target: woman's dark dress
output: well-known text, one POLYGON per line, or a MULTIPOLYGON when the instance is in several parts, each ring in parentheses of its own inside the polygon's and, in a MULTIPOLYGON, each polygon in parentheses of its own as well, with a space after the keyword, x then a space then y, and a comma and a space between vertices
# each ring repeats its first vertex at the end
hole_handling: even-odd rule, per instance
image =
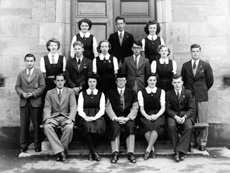
MULTIPOLYGON (((79 123, 79 130, 81 135, 84 136, 88 133, 95 133, 100 135, 104 135, 106 127, 105 124, 104 118, 103 116, 101 117, 95 121, 88 122, 83 119, 84 118, 80 118, 79 123)), ((102 95, 102 91, 98 91, 97 95, 88 95, 86 91, 85 90, 81 93, 83 94, 84 104, 83 106, 85 114, 89 117, 94 117, 100 109, 100 100, 102 95)))
POLYGON ((161 40, 159 36, 158 35, 156 40, 151 40, 146 37, 145 40, 145 56, 148 60, 149 59, 150 64, 151 64, 153 60, 158 60, 160 57, 160 55, 157 50, 158 46, 161 45, 161 40))
MULTIPOLYGON (((142 90, 142 94, 144 103, 144 108, 145 112, 149 115, 158 113, 161 108, 160 98, 161 94, 161 89, 157 88, 156 93, 147 93, 146 89, 142 90)), ((140 134, 144 134, 147 132, 155 130, 157 131, 158 135, 160 135, 163 133, 165 124, 164 116, 163 114, 154 121, 147 120, 143 115, 141 115, 140 120, 140 134)))
POLYGON ((156 63, 156 73, 158 74, 159 78, 158 78, 156 86, 159 88, 163 89, 166 92, 172 89, 173 89, 172 83, 170 82, 172 82, 173 72, 172 73, 173 69, 172 60, 171 61, 170 59, 168 64, 161 64, 159 60, 157 60, 156 63))

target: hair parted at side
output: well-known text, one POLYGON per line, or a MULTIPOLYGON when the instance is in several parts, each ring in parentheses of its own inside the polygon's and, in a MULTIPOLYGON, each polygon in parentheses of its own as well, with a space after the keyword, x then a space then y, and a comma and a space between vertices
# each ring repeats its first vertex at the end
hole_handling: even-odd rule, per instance
POLYGON ((63 76, 64 80, 65 79, 65 75, 62 73, 60 73, 54 76, 56 77, 54 78, 56 81, 57 77, 58 76, 63 76))
POLYGON ((123 20, 124 24, 125 22, 125 18, 121 16, 117 16, 115 19, 116 24, 118 20, 123 20))
POLYGON ((112 47, 111 46, 111 45, 108 40, 102 40, 101 42, 100 40, 99 46, 98 44, 97 51, 98 53, 102 53, 100 49, 101 48, 101 44, 104 43, 108 43, 109 50, 107 51, 110 51, 112 47))
POLYGON ((142 47, 142 41, 138 40, 134 40, 133 43, 133 44, 137 44, 135 45, 142 47))
POLYGON ((84 48, 84 46, 82 42, 80 41, 75 41, 73 44, 73 48, 76 46, 82 46, 80 47, 84 48))
POLYGON ((89 31, 92 27, 92 23, 91 20, 90 20, 86 18, 83 19, 78 22, 78 27, 80 31, 81 29, 81 25, 83 22, 88 24, 89 26, 89 31))
POLYGON ((199 48, 201 51, 201 46, 198 44, 192 44, 190 48, 191 51, 193 48, 199 48))
POLYGON ((60 46, 60 41, 56 40, 58 39, 52 38, 51 39, 47 41, 46 46, 47 49, 50 53, 50 51, 49 47, 52 42, 57 44, 58 46, 57 50, 59 50, 60 46))
POLYGON ((183 77, 181 75, 177 74, 175 74, 174 76, 173 74, 172 81, 173 79, 177 79, 181 78, 182 82, 183 81, 183 77))
POLYGON ((157 25, 156 36, 159 32, 160 34, 161 29, 160 24, 155 20, 149 20, 151 21, 147 22, 145 27, 144 28, 145 33, 148 35, 149 33, 149 26, 152 25, 156 24, 157 25))
POLYGON ((26 58, 29 57, 33 57, 34 61, 36 61, 36 59, 34 55, 30 53, 29 53, 25 55, 24 60, 25 62, 26 60, 26 58))

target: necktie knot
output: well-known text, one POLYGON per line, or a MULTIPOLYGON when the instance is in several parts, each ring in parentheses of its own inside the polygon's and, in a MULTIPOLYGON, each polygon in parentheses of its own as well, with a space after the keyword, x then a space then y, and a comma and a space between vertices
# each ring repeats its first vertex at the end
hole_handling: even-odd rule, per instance
POLYGON ((77 64, 80 65, 81 61, 80 57, 79 59, 78 57, 77 64))
POLYGON ((178 90, 176 92, 177 98, 179 101, 180 95, 180 94, 178 90))
POLYGON ((61 98, 61 90, 59 90, 58 93, 59 101, 61 98))
POLYGON ((193 69, 196 69, 196 61, 194 61, 193 65, 193 69))

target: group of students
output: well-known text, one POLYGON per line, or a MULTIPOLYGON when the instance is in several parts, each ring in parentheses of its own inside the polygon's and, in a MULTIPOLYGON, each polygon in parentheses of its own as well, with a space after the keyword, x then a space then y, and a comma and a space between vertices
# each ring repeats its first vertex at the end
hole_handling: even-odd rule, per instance
MULTIPOLYGON (((41 152, 41 133, 39 125, 44 123, 44 131, 54 152, 57 161, 65 161, 68 149, 68 145, 73 136, 73 128, 75 123, 89 145, 89 152, 88 159, 100 161, 101 157, 96 151, 96 146, 101 137, 106 136, 111 142, 112 154, 111 163, 117 163, 119 156, 120 136, 126 140, 127 158, 132 164, 137 162, 134 154, 135 146, 135 133, 144 135, 148 144, 143 159, 156 158, 154 143, 166 128, 172 142, 176 161, 183 160, 188 150, 192 132, 192 127, 195 122, 194 115, 198 115, 199 122, 207 122, 207 112, 208 90, 213 84, 213 74, 209 63, 200 60, 201 47, 197 43, 190 46, 192 60, 183 64, 181 76, 176 74, 177 66, 175 61, 169 59, 170 49, 158 35, 161 26, 155 21, 149 21, 144 28, 147 37, 141 41, 136 41, 131 34, 125 31, 125 18, 118 16, 115 20, 118 31, 110 35, 109 39, 101 41, 97 47, 96 37, 89 33, 93 23, 88 19, 82 19, 78 24, 80 32, 74 36, 71 45, 71 57, 67 62, 65 57, 57 53, 61 43, 55 39, 49 40, 46 45, 49 54, 40 59, 40 70, 34 67, 36 59, 34 55, 28 54, 24 57, 26 69, 19 73, 15 88, 20 98, 20 121, 21 125, 20 136, 21 151, 25 152, 28 148, 29 142, 29 125, 31 117, 34 128, 34 143, 36 152, 41 152), (56 126, 61 126, 62 134, 60 140, 55 131, 56 126), (110 118, 105 122, 105 116, 110 118), (43 106, 43 112, 40 111, 43 106)), ((207 143, 208 129, 198 138, 199 149, 204 150, 207 143)))

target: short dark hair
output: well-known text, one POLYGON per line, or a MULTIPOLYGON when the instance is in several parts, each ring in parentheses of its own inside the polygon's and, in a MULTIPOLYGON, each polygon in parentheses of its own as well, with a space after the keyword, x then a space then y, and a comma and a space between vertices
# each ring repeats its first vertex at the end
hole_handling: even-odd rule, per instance
POLYGON ((156 77, 157 81, 159 77, 157 73, 149 73, 151 74, 147 75, 147 79, 146 77, 147 81, 150 77, 156 77))
POLYGON ((62 73, 60 73, 56 75, 55 76, 54 80, 58 79, 57 78, 57 76, 63 76, 64 79, 66 79, 64 74, 62 73))
POLYGON ((117 16, 115 19, 116 24, 118 20, 123 20, 125 24, 125 18, 121 16, 117 16))
POLYGON ((135 44, 142 47, 142 41, 138 40, 134 40, 133 43, 134 44, 135 44))
POLYGON ((190 48, 190 52, 193 48, 199 48, 201 51, 201 46, 198 44, 192 44, 190 48))
POLYGON ((57 51, 60 47, 60 43, 57 39, 53 38, 49 40, 48 40, 46 44, 46 47, 48 51, 50 51, 49 47, 52 42, 57 43, 58 47, 57 51))
POLYGON ((100 41, 100 42, 97 48, 97 52, 100 53, 101 53, 100 47, 101 49, 101 44, 104 42, 108 43, 109 49, 108 51, 110 51, 112 47, 111 46, 111 45, 108 40, 104 40, 100 41))
POLYGON ((33 57, 34 61, 36 61, 36 59, 34 55, 29 53, 25 55, 24 60, 25 62, 26 60, 26 58, 29 57, 33 57))
POLYGON ((147 22, 145 27, 144 28, 145 33, 148 34, 149 34, 149 25, 153 25, 156 24, 157 25, 156 36, 159 32, 160 34, 161 29, 160 25, 157 21, 153 20, 148 22, 147 22))
POLYGON ((181 78, 182 82, 183 81, 183 77, 181 75, 177 74, 175 74, 174 76, 173 74, 172 81, 173 79, 177 79, 181 78))
POLYGON ((170 55, 171 51, 169 47, 165 44, 161 45, 159 45, 157 49, 158 52, 160 52, 160 50, 164 47, 166 47, 168 50, 168 57, 170 55))
POLYGON ((75 41, 73 44, 73 48, 78 45, 78 46, 82 46, 80 47, 84 48, 84 44, 80 41, 75 41))
POLYGON ((83 22, 88 24, 89 26, 89 31, 92 27, 92 23, 91 20, 90 20, 86 18, 83 19, 78 22, 78 27, 80 31, 81 29, 81 25, 83 22))

